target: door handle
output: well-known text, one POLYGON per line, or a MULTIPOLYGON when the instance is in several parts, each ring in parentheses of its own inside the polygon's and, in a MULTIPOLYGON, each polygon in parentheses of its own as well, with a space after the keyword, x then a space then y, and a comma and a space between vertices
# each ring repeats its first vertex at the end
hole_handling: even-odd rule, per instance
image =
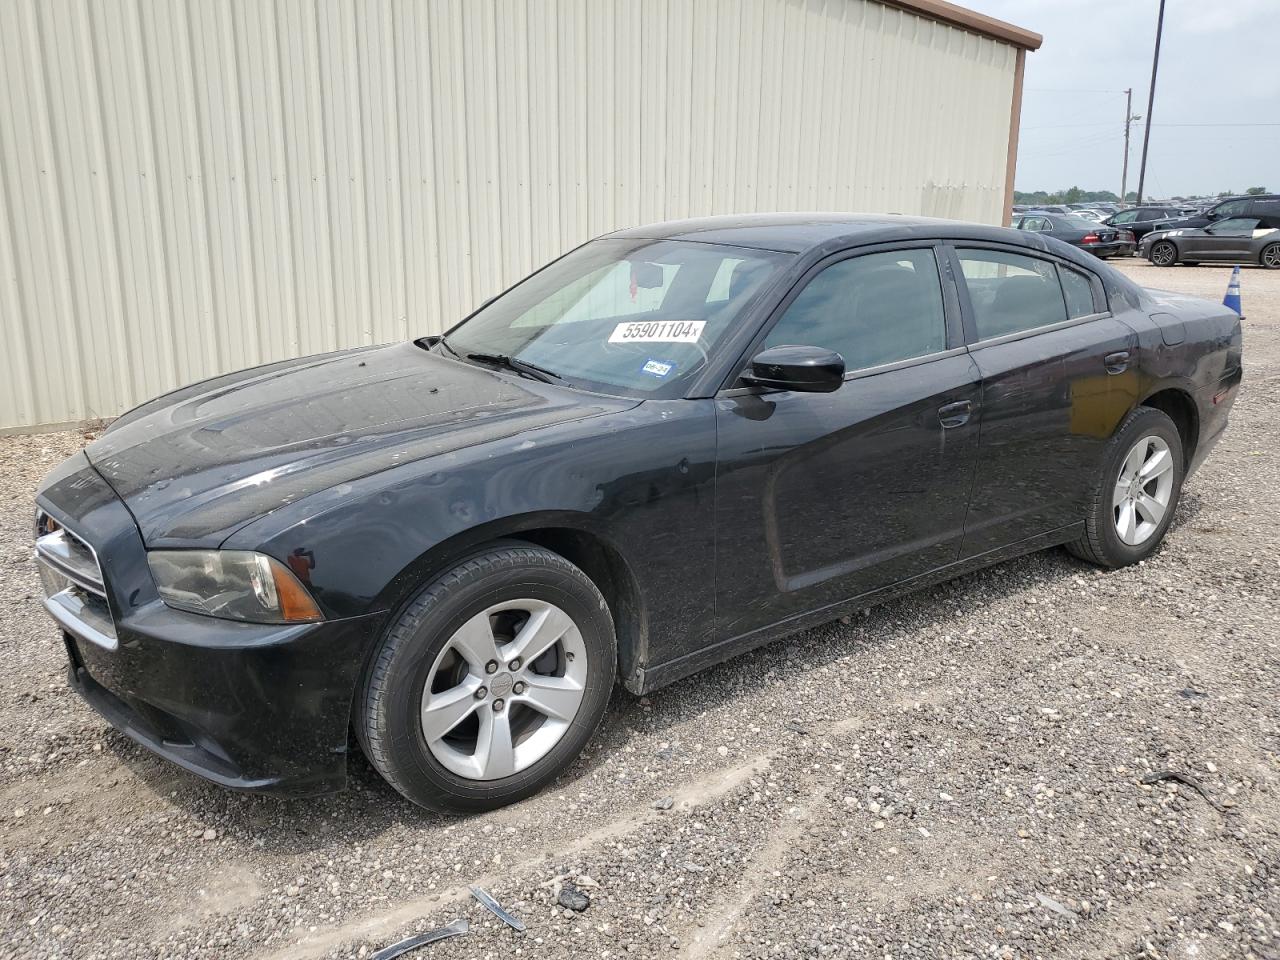
POLYGON ((952 428, 962 426, 969 421, 972 411, 972 401, 964 400, 947 404, 939 408, 938 413, 941 425, 945 428, 952 428))
POLYGON ((1127 368, 1130 359, 1130 355, 1129 351, 1120 351, 1109 354, 1104 357, 1104 365, 1108 373, 1114 375, 1124 372, 1127 368))

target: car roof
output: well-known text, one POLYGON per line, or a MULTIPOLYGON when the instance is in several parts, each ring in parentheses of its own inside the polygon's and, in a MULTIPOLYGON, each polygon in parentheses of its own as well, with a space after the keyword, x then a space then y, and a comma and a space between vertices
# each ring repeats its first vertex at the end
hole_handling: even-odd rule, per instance
POLYGON ((887 214, 773 213, 765 214, 717 216, 661 222, 624 229, 607 235, 611 238, 679 240, 721 244, 790 253, 801 253, 833 241, 843 241, 849 246, 914 239, 982 239, 1024 243, 1025 233, 1007 228, 943 219, 887 214))

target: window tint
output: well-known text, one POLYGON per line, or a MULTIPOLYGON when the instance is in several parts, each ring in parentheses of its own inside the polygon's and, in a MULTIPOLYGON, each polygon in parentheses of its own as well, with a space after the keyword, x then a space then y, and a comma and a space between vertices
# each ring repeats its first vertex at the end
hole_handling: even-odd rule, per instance
POLYGON ((788 344, 816 346, 839 351, 851 371, 921 356, 945 349, 945 322, 937 265, 931 249, 871 254, 840 261, 815 276, 786 310, 765 341, 765 347, 788 344))
POLYGON ((1258 225, 1258 220, 1250 218, 1234 218, 1232 219, 1220 220, 1209 226, 1208 230, 1215 236, 1232 236, 1236 237, 1251 236, 1258 225))
POLYGON ((1138 210, 1129 209, 1114 215, 1110 221, 1114 224, 1123 224, 1135 222, 1138 218, 1138 210))
POLYGON ((1069 268, 1059 266, 1058 270, 1067 306, 1068 316, 1073 319, 1092 314, 1096 312, 1093 300, 1092 286, 1089 280, 1082 274, 1069 268))
POLYGON ((1246 199, 1241 199, 1222 203, 1211 209, 1210 213, 1219 218, 1237 216, 1244 214, 1248 211, 1250 201, 1246 199))
POLYGON ((1068 320, 1062 287, 1053 264, 1036 258, 998 251, 962 249, 958 254, 973 308, 978 338, 987 339, 1024 331, 1068 320))

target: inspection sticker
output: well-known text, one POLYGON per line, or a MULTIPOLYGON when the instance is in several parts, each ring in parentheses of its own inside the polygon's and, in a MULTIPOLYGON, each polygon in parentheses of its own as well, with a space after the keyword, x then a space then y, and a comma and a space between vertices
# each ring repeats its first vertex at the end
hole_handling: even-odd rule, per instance
POLYGON ((613 343, 696 343, 701 337, 706 321, 698 320, 671 320, 669 321, 637 321, 618 323, 607 341, 613 343))
POLYGON ((649 359, 642 367, 642 371, 659 378, 666 378, 675 368, 677 364, 653 359, 649 359))

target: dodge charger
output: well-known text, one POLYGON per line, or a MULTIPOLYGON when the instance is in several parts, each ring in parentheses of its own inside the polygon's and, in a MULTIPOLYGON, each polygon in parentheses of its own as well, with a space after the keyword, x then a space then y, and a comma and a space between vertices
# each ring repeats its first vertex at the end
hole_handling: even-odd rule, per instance
POLYGON ((615 684, 643 694, 778 637, 990 564, 1060 544, 1088 563, 1112 569, 1150 557, 1172 524, 1182 485, 1221 437, 1242 376, 1240 317, 1210 302, 1144 290, 1093 256, 1045 234, 902 216, 765 215, 688 220, 623 230, 580 245, 437 336, 280 362, 190 385, 135 408, 48 476, 36 495, 35 546, 49 610, 65 644, 70 684, 109 722, 156 754, 225 787, 301 796, 341 789, 353 748, 410 801, 449 813, 487 809, 528 796, 567 769, 599 725, 615 684))

